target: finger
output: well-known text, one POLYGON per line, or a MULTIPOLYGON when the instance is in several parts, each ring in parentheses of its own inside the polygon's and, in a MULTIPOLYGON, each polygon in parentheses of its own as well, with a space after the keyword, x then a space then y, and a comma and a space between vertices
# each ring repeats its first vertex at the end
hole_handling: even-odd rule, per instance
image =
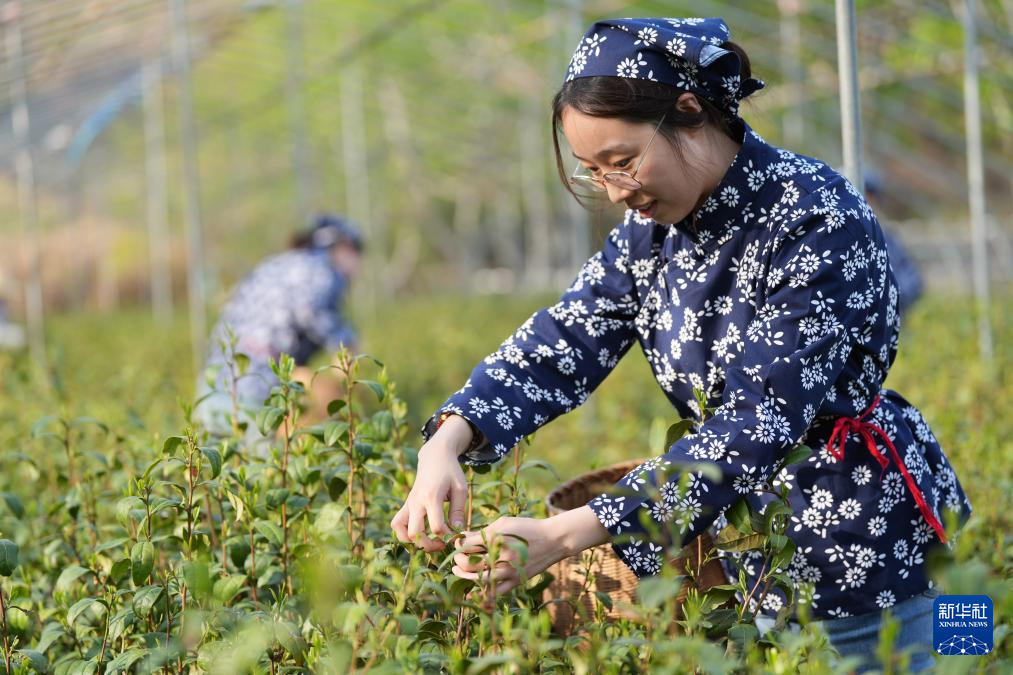
POLYGON ((449 533, 444 516, 442 502, 437 500, 427 502, 426 507, 427 517, 432 535, 441 536, 449 533))
POLYGON ((426 511, 424 507, 419 507, 416 509, 410 509, 408 522, 407 533, 408 540, 413 543, 418 547, 428 552, 435 552, 443 549, 445 545, 442 541, 432 539, 427 536, 424 531, 426 511))
POLYGON ((489 548, 493 544, 493 539, 497 536, 495 531, 490 529, 491 525, 480 530, 465 532, 461 540, 461 548, 480 548, 484 550, 489 548))
POLYGON ((479 573, 463 569, 456 565, 452 566, 452 573, 456 576, 460 578, 473 580, 478 582, 479 578, 479 573))
POLYGON ((424 507, 418 507, 409 510, 409 517, 407 531, 407 535, 410 541, 419 547, 427 551, 437 550, 443 546, 441 542, 436 550, 433 541, 426 536, 424 532, 425 520, 425 511, 424 507))
POLYGON ((445 542, 437 538, 431 538, 423 535, 421 544, 422 548, 428 552, 433 553, 443 550, 446 546, 445 542))
POLYGON ((450 493, 450 502, 449 515, 452 526, 459 528, 464 526, 468 493, 467 485, 452 485, 450 493))
POLYGON ((502 566, 498 564, 491 570, 487 567, 477 570, 465 568, 455 564, 452 568, 452 572, 458 577, 470 579, 480 584, 484 585, 491 582, 496 583, 502 583, 511 580, 516 587, 520 580, 516 569, 511 566, 502 566))
POLYGON ((460 553, 475 554, 485 554, 487 551, 487 547, 482 541, 480 537, 466 535, 455 542, 455 546, 460 553))
POLYGON ((454 564, 467 571, 477 571, 486 568, 487 564, 483 557, 474 554, 458 553, 454 555, 454 564))
POLYGON ((422 533, 424 521, 424 510, 418 507, 413 508, 409 508, 408 515, 407 535, 412 542, 417 542, 422 533))
POLYGON ((397 539, 403 543, 410 543, 407 529, 408 525, 408 513, 407 506, 403 506, 394 517, 391 522, 391 526, 397 539))

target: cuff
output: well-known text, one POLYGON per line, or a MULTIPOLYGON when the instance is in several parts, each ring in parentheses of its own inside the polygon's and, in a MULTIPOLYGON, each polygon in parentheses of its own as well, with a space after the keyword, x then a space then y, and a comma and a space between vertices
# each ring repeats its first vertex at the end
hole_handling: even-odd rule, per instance
POLYGON ((646 534, 637 520, 640 508, 644 505, 641 498, 629 495, 614 495, 604 493, 588 502, 589 506, 612 537, 612 547, 615 553, 637 577, 654 575, 659 572, 663 563, 664 547, 647 539, 646 534))
POLYGON ((444 408, 433 414, 424 424, 420 430, 423 439, 428 442, 435 433, 438 427, 439 416, 445 412, 455 414, 465 419, 472 431, 472 441, 466 450, 459 456, 459 460, 466 465, 482 465, 492 463, 499 460, 501 456, 494 451, 486 436, 471 419, 452 408, 444 408))

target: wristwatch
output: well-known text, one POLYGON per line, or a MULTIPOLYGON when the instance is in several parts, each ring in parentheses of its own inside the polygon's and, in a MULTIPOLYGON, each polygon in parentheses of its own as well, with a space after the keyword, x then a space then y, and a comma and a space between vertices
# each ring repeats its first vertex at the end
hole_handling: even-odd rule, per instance
MULTIPOLYGON (((449 411, 443 411, 430 417, 426 422, 421 429, 421 433, 425 441, 429 441, 439 427, 450 417, 459 413, 449 411)), ((477 450, 482 449, 489 445, 488 441, 481 430, 467 418, 462 415, 458 415, 467 422, 472 432, 472 439, 469 445, 461 454, 465 454, 477 450)))

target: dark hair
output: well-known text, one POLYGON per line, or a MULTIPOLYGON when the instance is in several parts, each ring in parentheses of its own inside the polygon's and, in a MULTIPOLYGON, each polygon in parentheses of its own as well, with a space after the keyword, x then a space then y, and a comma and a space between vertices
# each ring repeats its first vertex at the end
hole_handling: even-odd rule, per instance
POLYGON ((351 247, 359 253, 363 252, 363 238, 358 228, 343 217, 332 213, 323 212, 315 215, 312 219, 308 228, 294 234, 290 240, 290 249, 327 248, 338 245, 346 245, 351 247))
MULTIPOLYGON (((296 233, 289 239, 289 249, 308 249, 317 248, 314 238, 314 230, 310 230, 296 233)), ((359 240, 351 238, 341 238, 329 246, 338 246, 342 245, 351 247, 358 253, 363 253, 364 247, 363 243, 359 240)))
MULTIPOLYGON (((656 124, 664 117, 659 133, 681 154, 677 132, 678 128, 698 128, 709 123, 734 139, 739 131, 720 109, 704 97, 696 95, 701 107, 700 113, 682 112, 675 108, 676 101, 687 90, 663 83, 626 77, 594 76, 574 79, 565 83, 552 100, 552 131, 557 170, 566 189, 579 200, 569 183, 569 174, 564 166, 559 140, 562 113, 567 107, 592 117, 615 118, 628 122, 656 124)), ((751 65, 747 53, 734 42, 724 42, 721 47, 737 54, 740 61, 740 78, 744 81, 751 77, 751 65)))
POLYGON ((292 249, 306 249, 313 248, 313 229, 309 229, 293 234, 289 242, 289 247, 292 249))

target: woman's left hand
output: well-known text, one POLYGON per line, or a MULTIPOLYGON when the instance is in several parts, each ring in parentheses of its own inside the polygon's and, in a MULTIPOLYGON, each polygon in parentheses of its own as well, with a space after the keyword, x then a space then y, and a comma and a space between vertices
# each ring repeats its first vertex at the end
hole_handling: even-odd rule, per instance
POLYGON ((502 517, 480 531, 467 533, 456 542, 453 571, 456 576, 481 582, 492 580, 495 584, 494 593, 498 595, 509 591, 566 557, 608 540, 608 533, 590 508, 586 506, 545 519, 502 517), (488 549, 496 549, 498 554, 495 561, 489 561, 488 549), (521 551, 526 545, 526 557, 522 563, 521 551))

